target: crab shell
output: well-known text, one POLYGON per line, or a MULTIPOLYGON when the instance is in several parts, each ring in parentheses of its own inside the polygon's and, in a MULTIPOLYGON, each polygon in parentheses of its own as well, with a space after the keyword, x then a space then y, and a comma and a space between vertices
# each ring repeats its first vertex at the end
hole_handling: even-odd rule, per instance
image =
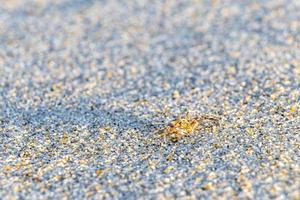
POLYGON ((199 122, 196 120, 195 119, 191 120, 181 119, 182 120, 177 120, 170 123, 167 128, 163 131, 166 136, 170 137, 171 141, 176 142, 184 137, 188 136, 188 135, 192 134, 197 130, 199 126, 199 122))

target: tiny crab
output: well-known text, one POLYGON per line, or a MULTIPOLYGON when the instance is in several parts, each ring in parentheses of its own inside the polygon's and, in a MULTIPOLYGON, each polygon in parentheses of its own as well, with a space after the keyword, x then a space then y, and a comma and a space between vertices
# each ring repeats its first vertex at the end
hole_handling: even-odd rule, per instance
POLYGON ((185 137, 196 132, 196 131, 199 127, 199 122, 196 118, 194 119, 190 117, 189 113, 188 112, 184 118, 181 117, 181 116, 175 120, 169 123, 165 128, 160 130, 160 132, 164 137, 168 137, 172 140, 170 141, 176 142, 184 137, 185 137))
POLYGON ((159 130, 159 132, 164 138, 169 137, 172 142, 176 142, 183 138, 195 133, 202 128, 205 128, 218 125, 218 120, 219 122, 220 118, 215 116, 204 115, 199 117, 194 117, 192 118, 188 112, 187 112, 185 117, 183 119, 180 115, 176 120, 171 121, 165 128, 159 130))

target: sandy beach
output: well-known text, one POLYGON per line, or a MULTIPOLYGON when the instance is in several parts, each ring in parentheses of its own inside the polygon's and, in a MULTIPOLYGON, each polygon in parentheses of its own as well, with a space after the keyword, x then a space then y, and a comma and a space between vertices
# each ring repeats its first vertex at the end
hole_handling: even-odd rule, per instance
POLYGON ((298 200, 300 196, 300 0, 163 0, 159 1, 141 0, 120 1, 116 0, 0 0, 0 199, 6 200, 17 199, 125 199, 285 199, 298 200), (188 121, 186 113, 191 113, 188 121), (177 121, 180 115, 183 121, 177 121))

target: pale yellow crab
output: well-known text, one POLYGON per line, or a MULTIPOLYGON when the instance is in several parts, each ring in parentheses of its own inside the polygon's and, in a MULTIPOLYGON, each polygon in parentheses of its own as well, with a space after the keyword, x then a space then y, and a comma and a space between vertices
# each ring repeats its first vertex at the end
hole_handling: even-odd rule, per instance
POLYGON ((211 116, 205 115, 198 117, 191 118, 190 114, 187 112, 185 117, 183 119, 180 115, 176 120, 170 122, 167 126, 159 131, 161 135, 165 138, 168 137, 172 142, 176 142, 181 139, 185 137, 195 133, 201 128, 206 128, 207 124, 207 120, 213 123, 213 125, 217 125, 219 120, 219 118, 215 116, 211 116))

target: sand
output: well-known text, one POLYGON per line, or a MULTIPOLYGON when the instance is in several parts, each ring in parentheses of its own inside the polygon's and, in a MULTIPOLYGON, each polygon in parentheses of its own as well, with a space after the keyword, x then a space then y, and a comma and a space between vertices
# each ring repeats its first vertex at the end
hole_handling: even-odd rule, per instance
POLYGON ((161 1, 131 0, 127 1, 105 0, 100 1, 82 0, 38 0, 26 1, 10 0, 0 2, 0 199, 215 199, 299 199, 300 193, 300 38, 300 4, 298 0, 271 0, 267 1, 233 0, 165 0, 161 1), (218 116, 218 123, 203 126, 176 142, 160 135, 158 130, 166 130, 170 121, 189 111, 193 117, 206 116, 218 116))

